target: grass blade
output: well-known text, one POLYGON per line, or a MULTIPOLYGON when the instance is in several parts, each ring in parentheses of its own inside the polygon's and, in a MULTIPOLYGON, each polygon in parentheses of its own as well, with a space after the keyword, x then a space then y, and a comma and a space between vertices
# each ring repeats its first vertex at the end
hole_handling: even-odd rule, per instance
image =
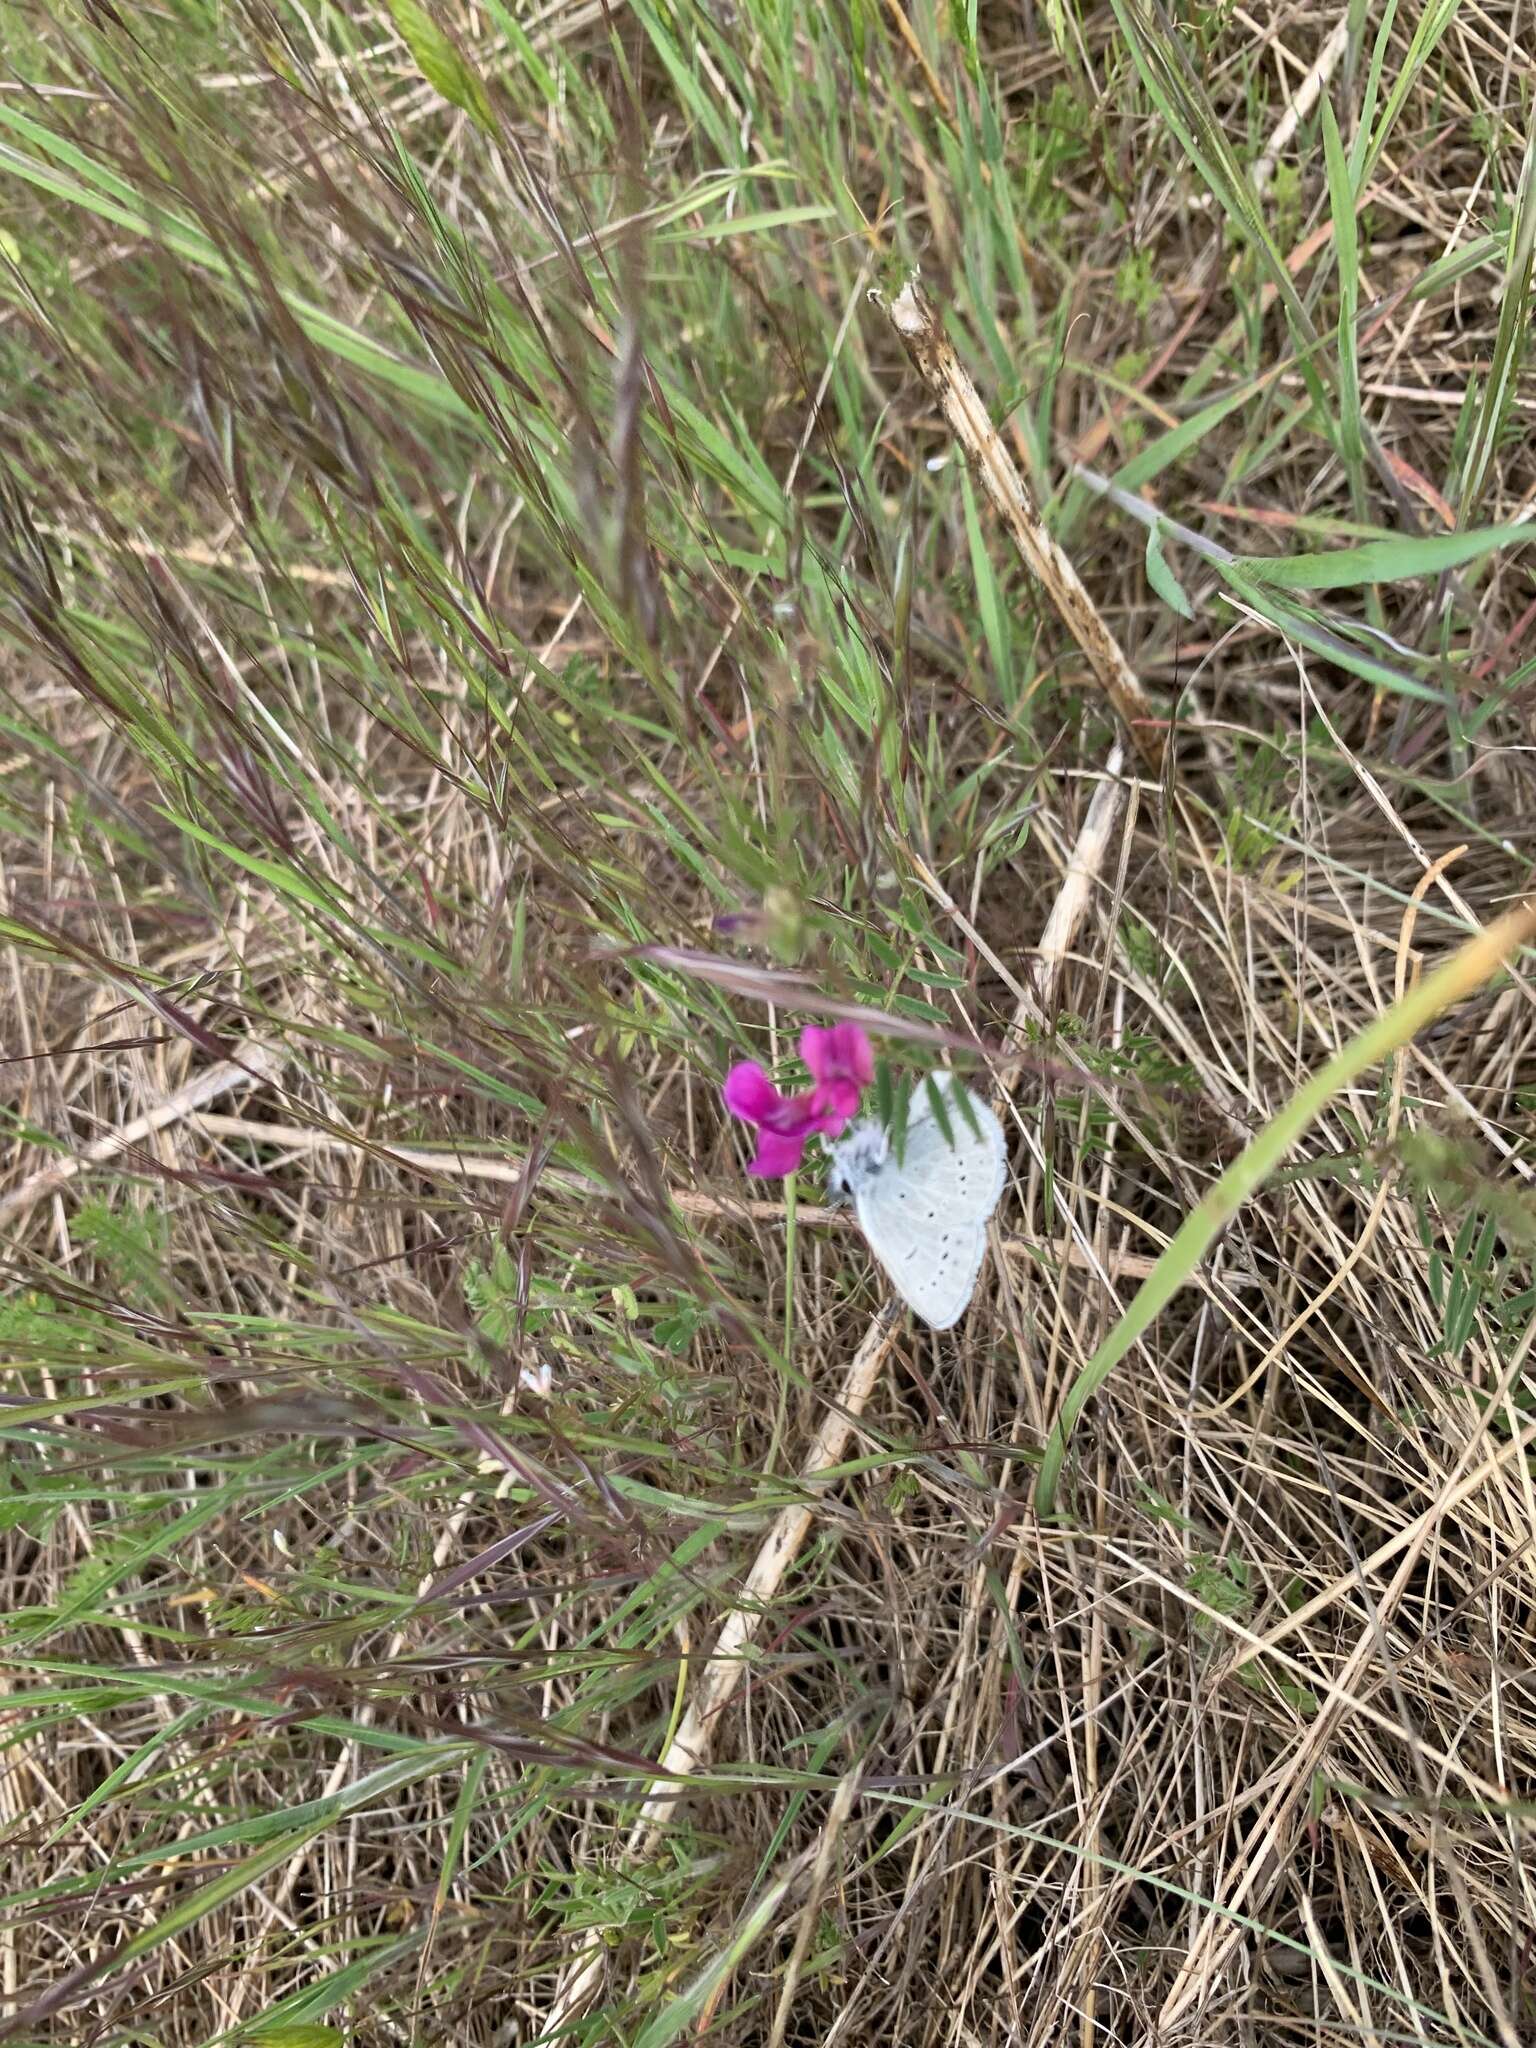
POLYGON ((1536 934, 1536 902, 1532 900, 1466 942, 1448 961, 1380 1016, 1307 1081, 1236 1160, 1184 1222, 1123 1315, 1074 1382, 1062 1404, 1045 1449, 1035 1491, 1036 1512, 1043 1518, 1053 1514, 1068 1444, 1083 1408, 1195 1271, 1219 1234, 1241 1207, 1282 1165, 1292 1148, 1340 1090, 1422 1032, 1442 1014, 1493 979, 1536 934))

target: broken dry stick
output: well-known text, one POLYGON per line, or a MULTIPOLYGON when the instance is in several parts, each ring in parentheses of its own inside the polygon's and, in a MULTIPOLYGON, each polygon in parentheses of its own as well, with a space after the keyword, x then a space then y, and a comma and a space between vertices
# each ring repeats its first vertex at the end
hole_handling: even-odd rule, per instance
POLYGON ((1003 518, 1026 565, 1082 649, 1098 681, 1146 765, 1157 774, 1162 763, 1164 723, 1062 548, 1046 527, 1013 460, 992 423, 982 399, 946 337, 936 311, 914 274, 892 302, 871 294, 883 308, 920 376, 935 396, 953 433, 966 451, 985 490, 1003 518))

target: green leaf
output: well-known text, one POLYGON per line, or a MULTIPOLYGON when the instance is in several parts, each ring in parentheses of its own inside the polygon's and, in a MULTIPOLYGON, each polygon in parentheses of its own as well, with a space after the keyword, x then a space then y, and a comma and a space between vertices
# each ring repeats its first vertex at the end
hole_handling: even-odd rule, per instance
MULTIPOLYGON (((1429 702, 1444 703, 1442 689, 1376 657, 1344 636, 1349 632, 1364 632, 1357 623, 1324 614, 1321 620, 1274 592, 1229 574, 1229 565, 1217 563, 1218 572, 1228 577, 1239 607, 1264 620, 1284 639, 1290 640, 1378 687, 1429 702)), ((1400 658, 1410 652, 1397 648, 1400 658)), ((1424 658, 1412 655, 1422 666, 1424 658)))
MULTIPOLYGON (((1293 279, 1275 243, 1244 166, 1239 161, 1226 125, 1209 97, 1205 79, 1171 21, 1154 0, 1111 0, 1115 15, 1148 95, 1223 209, 1233 227, 1253 249, 1279 299, 1298 350, 1304 350, 1316 337, 1293 279)), ((1315 382, 1306 354, 1302 356, 1303 376, 1315 382)))
POLYGON ((1514 405, 1532 317, 1533 269, 1536 265, 1536 134, 1533 130, 1527 144, 1511 218, 1498 323, 1489 371, 1480 395, 1475 425, 1461 477, 1457 509, 1458 525, 1466 522, 1481 494, 1514 405))
POLYGON ((1526 522, 1456 533, 1382 539, 1349 549, 1279 558, 1237 557, 1222 567, 1235 583, 1292 589, 1335 589, 1435 575, 1478 559, 1503 547, 1524 544, 1536 539, 1536 523, 1526 522))
POLYGON ((999 586, 991 556, 981 529, 974 489, 968 471, 962 471, 963 504, 972 576, 985 639, 999 690, 1007 702, 1010 695, 1011 659, 1008 611, 999 586))
MULTIPOLYGON (((127 1940, 112 1957, 113 1973, 104 1981, 111 1983, 141 1958, 167 1943, 174 1943, 207 1916, 228 1904, 306 1847, 340 1815, 358 1812, 376 1801, 387 1801, 397 1790, 443 1772, 469 1759, 463 1747, 446 1746, 420 1757, 397 1758, 347 1785, 336 1797, 315 1804, 318 1817, 284 1832, 248 1857, 225 1868, 210 1881, 183 1894, 152 1924, 127 1940)), ((255 2036, 269 2048, 281 2030, 255 2036)), ((334 2029, 331 2036, 324 2048, 335 2048, 334 2029)))
POLYGON ((1272 379, 1275 372, 1267 370, 1261 378, 1242 382, 1175 427, 1151 441, 1114 473, 1113 481, 1125 491, 1140 491, 1147 483, 1203 442, 1233 410, 1252 404, 1272 379))
MULTIPOLYGON (((200 229, 163 207, 142 205, 132 187, 108 173, 15 108, 0 105, 0 126, 7 127, 49 154, 85 170, 79 179, 0 139, 0 172, 10 171, 31 184, 131 232, 149 238, 220 279, 250 284, 249 275, 230 261, 200 229)), ((409 362, 324 309, 294 293, 283 292, 284 302, 304 329, 320 346, 416 399, 440 415, 468 424, 474 418, 466 404, 438 373, 409 362)))
POLYGON ((1170 608, 1187 621, 1193 621, 1196 615, 1194 609, 1168 564, 1162 548, 1163 522, 1155 519, 1147 528, 1145 564, 1148 581, 1154 591, 1170 608))
POLYGON ((786 1879, 767 1891, 739 1918, 693 1980, 650 2015, 634 2037, 635 2048, 667 2048, 670 2043, 699 2026, 723 1986, 757 1944, 767 1938, 779 1921, 790 1887, 786 1879))
POLYGON ((828 204, 804 203, 764 210, 695 226, 683 225, 664 231, 656 236, 657 243, 693 243, 740 238, 785 226, 798 225, 834 217, 835 209, 828 204))
POLYGON ((168 1268, 170 1225, 164 1210, 117 1209, 108 1201, 92 1198, 82 1203, 73 1228, 77 1239, 88 1247, 125 1299, 140 1300, 152 1306, 166 1307, 175 1299, 168 1268))
POLYGON ((257 2028, 247 2036, 252 2048, 345 2048, 345 2037, 338 2029, 320 2024, 291 2023, 257 2028))
MULTIPOLYGON (((1365 148, 1354 151, 1358 161, 1352 166, 1355 185, 1360 190, 1369 182, 1398 118, 1429 59, 1458 12, 1460 0, 1429 0, 1417 18, 1405 57, 1391 87, 1382 115, 1365 148)), ((1385 54, 1396 8, 1390 9, 1379 30, 1377 48, 1385 54)), ((1379 70, 1373 58, 1372 82, 1379 78, 1379 70)))
MULTIPOLYGON (((1365 88, 1358 116, 1356 134, 1350 153, 1349 172, 1352 187, 1357 193, 1361 188, 1366 157, 1371 145, 1371 133, 1379 101, 1381 80, 1397 13, 1397 0, 1389 0, 1381 15, 1367 71, 1365 88)), ((1360 9, 1359 30, 1364 31, 1364 7, 1360 9)))
POLYGON ((1341 457, 1354 478, 1358 481, 1364 454, 1364 428, 1361 414, 1357 342, 1359 262, 1355 193, 1341 136, 1331 103, 1324 97, 1321 110, 1337 272, 1340 286, 1337 334, 1339 361, 1338 389, 1341 457))
POLYGON ((1193 1275, 1217 1237, 1250 1198, 1282 1167, 1291 1150, 1338 1093, 1414 1038, 1455 1005, 1501 975, 1507 964, 1536 937, 1536 909, 1527 903, 1481 931, 1351 1039, 1305 1081, 1191 1209, 1126 1310, 1066 1391, 1047 1440, 1035 1489, 1035 1510, 1041 1520, 1053 1514, 1067 1451, 1078 1417, 1116 1365, 1139 1343, 1162 1311, 1193 1275))
POLYGON ((495 133, 496 122, 484 85, 454 41, 419 0, 387 0, 389 11, 420 72, 442 97, 463 110, 486 132, 495 133))

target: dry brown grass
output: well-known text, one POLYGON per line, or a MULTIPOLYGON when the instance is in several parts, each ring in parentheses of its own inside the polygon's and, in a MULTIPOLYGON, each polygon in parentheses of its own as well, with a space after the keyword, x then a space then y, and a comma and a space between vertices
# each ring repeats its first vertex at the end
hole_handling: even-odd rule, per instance
MULTIPOLYGON (((581 2041, 877 2044, 1519 2044, 1536 2036, 1533 1284, 1536 1033, 1528 961, 1337 1100, 1088 1410, 1060 1516, 1034 1514, 1033 1474, 1063 1399, 1190 1208, 1303 1081, 1531 883, 1530 553, 1302 602, 1320 632, 1349 616, 1430 657, 1419 697, 1372 686, 1220 594, 1214 563, 1167 545, 1198 618, 1188 626, 1149 591, 1136 519, 1079 490, 1050 507, 1058 540, 1169 726, 1162 773, 1135 772, 1010 1105, 1013 1179, 975 1310, 953 1337, 870 1323, 878 1284, 840 1219, 746 1182, 715 1084, 743 1046, 787 1055, 804 994, 896 1007, 922 1060, 925 1025, 1002 1047, 1118 734, 1095 685, 981 502, 979 560, 945 427, 865 291, 873 261, 913 256, 1038 496, 1083 463, 1108 477, 1222 390, 1252 395, 1131 495, 1239 556, 1515 520, 1536 500, 1526 371, 1468 519, 1456 501, 1477 390, 1498 350, 1502 238, 1457 283, 1409 296, 1447 252, 1503 230, 1530 120, 1528 7, 1458 9, 1374 165, 1359 283, 1360 474, 1315 423, 1285 310, 1139 87, 1111 15, 982 20, 981 76, 1005 123, 1002 169, 965 152, 978 92, 944 23, 905 7, 867 24, 869 88, 819 95, 849 33, 830 19, 538 16, 552 100, 478 9, 443 15, 495 91, 496 138, 424 88, 387 16, 359 6, 345 64, 241 7, 219 55, 205 23, 28 22, 27 72, 101 97, 4 100, 85 140, 253 266, 249 292, 32 182, 16 186, 23 261, 0 321, 18 404, 5 436, 0 1022, 11 1127, 0 1162, 6 1451, 1 2039, 185 2048, 256 2039, 524 2043, 579 2004, 581 2041), (803 1525, 676 1797, 646 1804, 765 1538, 785 1513, 803 1525), (294 278, 317 304, 452 383, 438 410, 292 327, 294 278), (721 163, 717 117, 755 176, 738 210, 833 209, 721 238, 694 181, 721 163)), ((1224 133, 1253 162, 1338 18, 1289 7, 1184 25, 1224 133)), ((1322 146, 1310 115, 1261 200, 1330 364, 1340 301, 1322 146)), ((1385 94, 1429 15, 1410 7, 1386 53, 1385 94)), ((1327 88, 1358 108, 1364 57, 1327 88)))

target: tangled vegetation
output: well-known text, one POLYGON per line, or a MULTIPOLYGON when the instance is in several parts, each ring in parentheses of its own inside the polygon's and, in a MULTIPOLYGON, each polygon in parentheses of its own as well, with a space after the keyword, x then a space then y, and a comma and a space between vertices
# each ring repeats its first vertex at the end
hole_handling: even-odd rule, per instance
POLYGON ((571 2044, 1390 2044, 1511 2048, 1536 2036, 1536 1422, 1526 1365, 1536 1326, 1536 1012, 1522 926, 1535 808, 1532 11, 1519 3, 1266 8, 658 0, 62 0, 8 8, 0 80, 0 1536, 4 1557, 0 2043, 131 2048, 571 2044), (944 1058, 1004 1103, 1012 1170, 971 1314, 942 1336, 889 1313, 866 1250, 818 1176, 754 1182, 719 1084, 745 1058, 793 1084, 801 1025, 876 1014, 882 1102, 944 1058))

